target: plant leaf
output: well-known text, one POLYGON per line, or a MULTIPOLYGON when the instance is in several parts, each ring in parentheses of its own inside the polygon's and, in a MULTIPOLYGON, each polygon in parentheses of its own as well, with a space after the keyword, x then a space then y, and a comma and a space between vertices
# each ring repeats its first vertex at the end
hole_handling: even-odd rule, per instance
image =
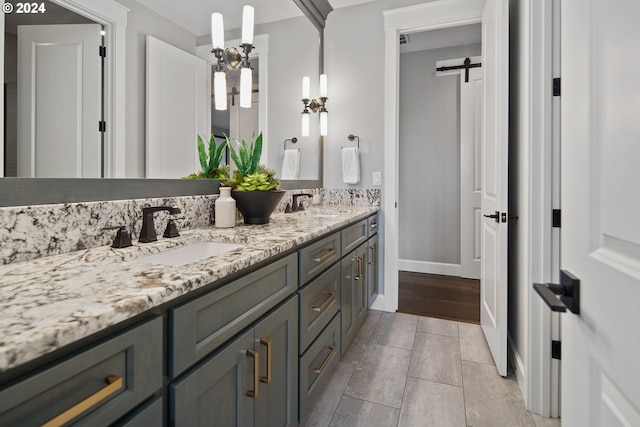
POLYGON ((215 153, 214 154, 214 167, 219 167, 222 159, 222 155, 226 147, 226 143, 222 142, 216 149, 215 153))
POLYGON ((210 137, 209 145, 208 150, 208 172, 210 172, 218 166, 218 165, 214 163, 216 147, 216 142, 214 134, 212 133, 210 137))
POLYGON ((200 164, 202 169, 202 172, 206 175, 208 171, 207 156, 204 145, 204 141, 200 135, 198 135, 197 142, 198 151, 200 164))
POLYGON ((261 131, 255 140, 253 146, 253 150, 251 163, 250 170, 251 168, 251 173, 255 173, 258 169, 259 164, 261 156, 262 148, 262 133, 261 131))

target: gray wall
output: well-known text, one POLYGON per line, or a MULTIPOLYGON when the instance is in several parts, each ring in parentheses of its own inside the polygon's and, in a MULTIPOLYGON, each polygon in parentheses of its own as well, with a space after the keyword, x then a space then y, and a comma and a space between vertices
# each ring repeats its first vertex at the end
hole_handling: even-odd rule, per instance
POLYGON ((145 176, 145 127, 146 55, 146 35, 148 34, 186 51, 195 54, 196 50, 196 36, 193 34, 133 0, 117 0, 121 4, 130 9, 127 26, 126 55, 126 167, 125 172, 127 178, 140 178, 145 176))
POLYGON ((399 258, 405 260, 456 264, 460 264, 460 117, 459 112, 460 84, 458 75, 436 76, 436 61, 441 60, 480 55, 482 50, 479 44, 400 54, 399 157, 399 196, 398 203, 399 225, 399 258))
POLYGON ((383 11, 426 2, 418 0, 376 0, 376 1, 334 10, 328 16, 325 31, 325 71, 328 75, 329 83, 329 99, 327 107, 329 114, 329 134, 324 140, 324 188, 372 188, 372 171, 383 171, 384 165, 384 26, 383 11), (361 181, 356 185, 345 185, 342 180, 341 147, 354 145, 346 138, 350 133, 360 136, 361 181))

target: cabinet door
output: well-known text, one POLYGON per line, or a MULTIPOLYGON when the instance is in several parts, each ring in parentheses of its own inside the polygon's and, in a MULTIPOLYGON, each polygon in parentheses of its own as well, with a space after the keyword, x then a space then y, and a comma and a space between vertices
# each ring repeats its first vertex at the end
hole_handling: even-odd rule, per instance
POLYGON ((366 271, 367 292, 368 308, 372 305, 379 293, 379 273, 378 266, 379 247, 378 243, 379 239, 377 234, 368 240, 366 271))
POLYGON ((248 395, 254 390, 254 368, 254 360, 252 355, 254 350, 254 330, 250 329, 219 352, 206 360, 198 367, 188 373, 181 379, 169 386, 170 408, 170 425, 177 426, 254 426, 254 398, 248 395))
POLYGON ((364 281, 364 250, 360 247, 342 259, 342 279, 341 300, 342 310, 341 314, 342 318, 341 330, 342 334, 342 342, 339 354, 343 355, 358 329, 358 320, 364 306, 366 314, 366 301, 364 281))
POLYGON ((298 343, 298 301, 296 296, 258 324, 255 329, 255 348, 259 355, 259 394, 255 400, 255 426, 273 427, 296 426, 298 413, 298 359, 297 355, 298 343))

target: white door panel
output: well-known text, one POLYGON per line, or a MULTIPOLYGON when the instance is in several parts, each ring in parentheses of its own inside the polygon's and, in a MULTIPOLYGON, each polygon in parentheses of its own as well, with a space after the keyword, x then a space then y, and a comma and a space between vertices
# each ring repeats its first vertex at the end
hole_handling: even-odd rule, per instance
POLYGON ((97 50, 101 43, 101 26, 97 24, 68 25, 18 25, 18 128, 18 176, 25 177, 72 178, 94 178, 102 176, 102 157, 101 136, 98 126, 101 115, 101 59, 97 50))
POLYGON ((201 134, 207 142, 211 132, 208 128, 207 111, 207 103, 210 99, 207 88, 208 80, 208 69, 206 61, 151 36, 147 36, 147 115, 146 138, 146 178, 179 178, 200 171, 197 149, 197 136, 201 134))
POLYGON ((637 24, 640 19, 640 4, 635 0, 562 0, 562 6, 562 148, 562 267, 581 279, 581 315, 567 314, 563 319, 563 349, 562 390, 563 426, 640 426, 640 340, 637 333, 640 317, 638 306, 640 299, 640 192, 637 187, 640 182, 640 120, 640 90, 637 85, 637 69, 640 65, 640 29, 637 24))
POLYGON ((480 279, 481 265, 481 227, 482 223, 481 204, 481 182, 482 160, 481 156, 482 138, 482 123, 483 93, 482 70, 478 68, 471 68, 469 72, 469 81, 465 82, 465 71, 460 71, 460 124, 461 198, 460 202, 461 216, 461 243, 460 247, 461 265, 461 276, 467 278, 480 279))
POLYGON ((499 373, 503 376, 507 376, 507 332, 508 328, 507 309, 507 255, 508 229, 507 225, 508 197, 508 40, 509 29, 508 0, 487 0, 482 19, 482 48, 484 93, 482 153, 481 208, 483 214, 481 268, 481 324, 499 373), (490 214, 498 218, 488 218, 490 214))

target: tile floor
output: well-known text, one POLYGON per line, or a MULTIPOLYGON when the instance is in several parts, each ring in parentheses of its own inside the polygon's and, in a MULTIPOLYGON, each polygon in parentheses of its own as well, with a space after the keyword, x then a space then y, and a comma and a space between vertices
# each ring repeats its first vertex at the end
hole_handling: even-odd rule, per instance
POLYGON ((398 313, 370 311, 367 318, 316 404, 302 425, 306 427, 352 427, 425 426, 444 427, 448 426, 499 427, 559 427, 559 420, 547 419, 526 411, 518 384, 513 375, 504 379, 497 372, 480 327, 476 325, 398 313))

